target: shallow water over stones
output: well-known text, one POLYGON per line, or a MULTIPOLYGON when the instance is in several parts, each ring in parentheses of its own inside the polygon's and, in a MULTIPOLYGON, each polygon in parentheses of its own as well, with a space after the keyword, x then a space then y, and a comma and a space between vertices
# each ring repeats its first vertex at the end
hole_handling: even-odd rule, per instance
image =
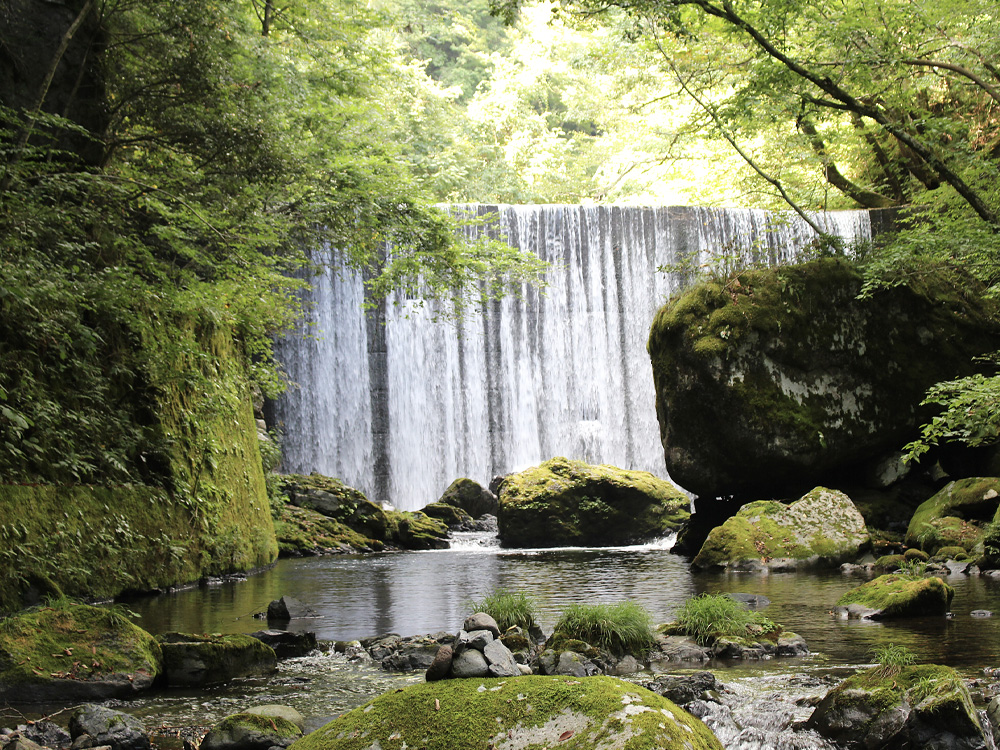
MULTIPOLYGON (((471 535, 451 550, 283 560, 272 570, 246 580, 202 587, 129 604, 139 615, 138 623, 152 632, 254 632, 266 624, 252 616, 274 599, 290 595, 318 612, 319 617, 292 621, 288 629, 314 631, 321 640, 349 640, 390 632, 408 635, 459 630, 472 600, 495 588, 529 591, 538 602, 543 627, 548 633, 564 607, 573 602, 614 602, 630 598, 649 609, 658 623, 668 621, 677 605, 697 593, 740 592, 767 597, 772 603, 764 610, 770 618, 804 636, 813 653, 807 657, 748 663, 710 663, 679 666, 676 671, 712 670, 730 689, 721 707, 710 703, 704 717, 731 750, 748 750, 759 747, 816 750, 832 747, 816 735, 790 730, 791 723, 808 717, 812 702, 855 669, 871 662, 871 647, 889 642, 908 646, 919 661, 949 664, 970 678, 978 676, 986 698, 993 692, 994 678, 983 677, 983 668, 999 666, 1000 617, 972 616, 978 610, 1000 611, 1000 580, 953 574, 948 581, 956 590, 952 618, 935 617, 885 623, 839 620, 829 613, 840 594, 865 580, 835 573, 691 573, 685 559, 667 551, 670 539, 658 544, 609 549, 502 550, 488 538, 471 535)), ((422 674, 391 674, 355 664, 333 651, 281 662, 278 674, 268 679, 246 680, 207 690, 171 690, 119 705, 143 717, 148 726, 204 726, 249 705, 285 702, 307 717, 308 729, 389 689, 424 679, 422 674)))

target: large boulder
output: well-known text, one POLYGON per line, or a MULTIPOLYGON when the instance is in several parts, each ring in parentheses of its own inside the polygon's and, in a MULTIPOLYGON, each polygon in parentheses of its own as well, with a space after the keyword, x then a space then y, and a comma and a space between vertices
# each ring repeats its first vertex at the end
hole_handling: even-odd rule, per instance
POLYGON ((266 713, 248 711, 228 716, 211 728, 202 741, 200 746, 201 750, 268 750, 275 747, 279 748, 288 747, 303 735, 301 727, 285 716, 273 711, 266 713))
POLYGON ((195 634, 167 633, 157 636, 163 653, 164 679, 168 686, 193 686, 224 683, 235 678, 269 674, 277 671, 277 656, 272 648, 256 638, 241 634, 203 636, 195 634))
POLYGON ((134 716, 105 706, 93 705, 86 705, 79 708, 70 716, 69 725, 70 734, 77 747, 99 747, 106 746, 114 750, 149 750, 151 743, 141 720, 134 716), (85 736, 90 739, 81 740, 85 736))
POLYGON ((668 472, 673 480, 698 496, 783 497, 819 482, 842 485, 841 478, 861 476, 872 464, 916 436, 916 428, 931 415, 919 406, 929 385, 974 372, 975 356, 1000 349, 1000 327, 996 304, 982 299, 977 282, 942 271, 923 275, 920 287, 902 285, 876 290, 859 299, 863 279, 857 269, 844 259, 826 258, 798 265, 742 272, 698 284, 660 309, 652 325, 648 346, 653 368, 657 411, 668 472))
POLYGON ((951 750, 983 750, 994 745, 988 741, 967 688, 958 674, 948 667, 933 665, 921 665, 893 669, 875 667, 850 677, 832 690, 824 697, 807 722, 807 726, 850 750, 876 748, 883 750, 902 750, 906 748, 947 748, 951 750))
POLYGON ((509 750, 563 746, 584 750, 612 747, 646 747, 667 750, 721 750, 722 745, 702 722, 654 692, 611 677, 578 678, 550 676, 524 676, 493 680, 468 679, 416 684, 385 694, 345 714, 293 744, 294 750, 371 750, 375 748, 416 747, 435 750, 499 747, 509 750))
POLYGON ((796 502, 787 505, 774 501, 757 501, 744 506, 721 526, 712 531, 691 564, 698 568, 736 568, 740 569, 764 567, 785 569, 813 566, 837 566, 846 561, 856 558, 860 550, 869 540, 864 519, 846 494, 818 486, 796 502))
POLYGON ((78 702, 130 696, 150 686, 161 670, 162 656, 160 647, 153 636, 132 623, 119 610, 76 604, 59 603, 26 611, 6 619, 0 629, 0 700, 12 703, 78 702))
POLYGON ((453 481, 441 496, 438 502, 453 506, 464 511, 474 518, 478 518, 486 514, 498 515, 499 503, 497 497, 488 489, 471 479, 465 478, 460 478, 453 481))
POLYGON ((504 477, 500 490, 499 539, 507 547, 610 546, 649 541, 676 530, 689 518, 689 498, 671 483, 646 472, 625 470, 610 466, 596 466, 558 456, 531 469, 504 477))
POLYGON ((843 617, 873 620, 940 615, 947 614, 955 591, 939 577, 917 578, 903 574, 886 574, 848 591, 837 602, 835 611, 843 617))
POLYGON ((970 552, 980 540, 985 525, 994 520, 1000 506, 1000 478, 990 477, 976 477, 951 482, 916 509, 906 530, 905 543, 910 546, 917 547, 932 555, 944 547, 961 547, 970 552))
POLYGON ((280 486, 292 505, 312 510, 342 523, 367 537, 380 540, 386 539, 390 529, 390 523, 383 509, 368 500, 362 492, 344 484, 338 479, 315 473, 308 475, 284 475, 280 477, 280 486))

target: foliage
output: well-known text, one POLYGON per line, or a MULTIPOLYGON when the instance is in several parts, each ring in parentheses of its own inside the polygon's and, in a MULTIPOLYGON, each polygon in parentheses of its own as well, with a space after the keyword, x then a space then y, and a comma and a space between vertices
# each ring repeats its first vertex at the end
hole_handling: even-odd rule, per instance
POLYGON ((761 613, 750 609, 726 594, 709 594, 705 593, 685 601, 675 614, 677 624, 682 631, 693 638, 699 644, 704 646, 709 645, 719 638, 751 638, 774 630, 776 626, 772 621, 761 613))
POLYGON ((553 634, 586 642, 601 649, 620 654, 644 654, 656 643, 652 628, 652 615, 635 602, 625 601, 614 604, 572 604, 563 613, 554 627, 553 634))
POLYGON ((514 625, 527 631, 537 626, 535 613, 536 603, 529 595, 522 591, 511 592, 501 588, 484 594, 482 599, 473 602, 468 606, 472 612, 485 612, 495 619, 502 634, 514 625))
POLYGON ((878 666, 876 672, 880 679, 888 679, 900 673, 904 667, 909 666, 915 663, 915 656, 906 646, 891 644, 873 646, 871 653, 878 666))

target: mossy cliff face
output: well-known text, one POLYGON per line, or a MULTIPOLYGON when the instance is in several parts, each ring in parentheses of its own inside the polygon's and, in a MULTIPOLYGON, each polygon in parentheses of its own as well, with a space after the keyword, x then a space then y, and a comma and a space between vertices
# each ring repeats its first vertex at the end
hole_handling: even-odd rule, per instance
POLYGON ((972 550, 979 541, 986 525, 995 519, 1000 508, 1000 478, 990 477, 976 477, 951 482, 916 509, 907 528, 905 543, 934 555, 943 547, 960 547, 967 551, 972 550))
POLYGON ((989 746, 967 687, 957 673, 948 667, 935 665, 919 665, 896 669, 876 667, 850 677, 827 694, 810 717, 806 725, 842 746, 850 748, 879 748, 890 750, 919 747, 984 748, 989 746))
MULTIPOLYGON (((192 325, 175 356, 155 358, 144 378, 148 381, 150 445, 161 446, 157 451, 137 457, 162 486, 138 485, 93 486, 44 484, 0 486, 0 611, 14 611, 43 595, 63 593, 75 596, 105 598, 127 591, 143 591, 197 580, 204 576, 259 568, 276 560, 277 549, 264 480, 244 356, 226 331, 192 325)), ((150 349, 162 343, 149 342, 150 349)))
POLYGON ((657 411, 668 471, 676 483, 700 496, 781 496, 904 445, 927 414, 917 407, 929 385, 971 372, 973 356, 997 349, 1000 341, 996 306, 982 301, 971 280, 958 280, 943 271, 919 289, 902 286, 873 292, 869 298, 857 299, 862 277, 843 259, 823 259, 795 266, 745 271, 726 279, 703 282, 661 308, 652 325, 648 345, 654 375, 657 411))
POLYGON ((500 510, 498 522, 500 540, 505 545, 515 547, 543 547, 580 545, 607 546, 647 541, 664 535, 679 528, 689 517, 689 501, 686 495, 669 482, 645 472, 624 470, 609 466, 595 466, 558 457, 531 469, 505 477, 499 491, 500 510))
POLYGON ((575 750, 626 748, 637 750, 721 750, 721 744, 702 722, 655 693, 624 681, 608 677, 573 678, 552 676, 528 676, 504 679, 459 679, 419 684, 385 694, 335 720, 291 745, 296 750, 399 750, 406 747, 434 750, 476 750, 493 747, 515 750, 526 748, 557 747, 575 750))
POLYGON ((793 504, 787 505, 773 501, 757 501, 744 506, 721 526, 712 530, 692 564, 699 568, 720 568, 743 567, 749 562, 765 565, 779 564, 783 567, 837 565, 858 555, 859 551, 869 540, 863 517, 845 493, 818 486, 793 504))

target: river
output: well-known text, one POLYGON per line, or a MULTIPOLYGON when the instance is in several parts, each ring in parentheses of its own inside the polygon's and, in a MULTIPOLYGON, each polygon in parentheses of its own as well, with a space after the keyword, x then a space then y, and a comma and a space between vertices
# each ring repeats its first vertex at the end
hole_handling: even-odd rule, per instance
MULTIPOLYGON (((984 668, 999 666, 1000 617, 973 617, 972 611, 1000 609, 1000 580, 960 574, 947 577, 956 592, 950 617, 931 617, 884 623, 839 620, 829 613, 840 594, 864 581, 835 571, 757 574, 691 572, 685 559, 669 552, 670 540, 636 547, 532 550, 503 550, 481 537, 466 535, 450 550, 352 555, 282 560, 269 571, 245 579, 196 588, 132 603, 139 624, 152 632, 254 632, 267 624, 252 615, 264 611, 270 600, 290 595, 315 610, 320 617, 291 622, 290 629, 314 631, 320 640, 349 640, 389 632, 407 635, 458 630, 473 600, 496 588, 527 591, 536 600, 543 628, 548 632, 569 602, 612 602, 628 599, 647 607, 657 622, 667 622, 678 605, 698 593, 741 592, 763 595, 772 601, 765 611, 770 618, 805 637, 813 653, 809 657, 749 663, 679 665, 678 671, 707 667, 736 691, 741 706, 777 700, 784 722, 804 718, 810 711, 795 700, 820 694, 855 669, 870 663, 872 646, 891 643, 911 648, 918 662, 950 664, 969 678, 982 677, 984 668)), ((278 675, 207 690, 163 691, 120 705, 145 717, 149 725, 206 726, 247 705, 280 702, 297 707, 312 727, 393 687, 422 679, 422 675, 397 675, 351 664, 333 652, 283 662, 278 675)), ((749 747, 731 740, 726 747, 749 747)), ((767 712, 753 711, 759 721, 767 712)), ((808 747, 826 747, 820 740, 808 747)))

